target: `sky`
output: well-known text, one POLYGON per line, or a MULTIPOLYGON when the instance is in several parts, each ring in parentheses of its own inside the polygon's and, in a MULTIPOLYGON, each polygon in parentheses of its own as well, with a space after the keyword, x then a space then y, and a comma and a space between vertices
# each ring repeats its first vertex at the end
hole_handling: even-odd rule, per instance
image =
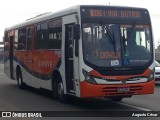
POLYGON ((0 6, 0 24, 0 41, 2 41, 3 36, 5 28, 10 26, 24 21, 27 19, 46 12, 56 12, 59 10, 70 7, 76 5, 90 5, 88 4, 95 5, 106 5, 127 6, 140 7, 147 8, 149 11, 151 16, 153 33, 156 46, 157 46, 157 42, 158 40, 160 41, 160 1, 158 0, 2 0, 0 6))

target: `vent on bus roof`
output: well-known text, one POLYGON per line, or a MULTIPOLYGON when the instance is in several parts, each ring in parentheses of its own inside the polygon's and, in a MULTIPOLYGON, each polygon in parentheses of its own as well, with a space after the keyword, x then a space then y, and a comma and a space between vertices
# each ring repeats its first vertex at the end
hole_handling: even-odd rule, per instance
POLYGON ((51 12, 47 12, 37 15, 34 17, 27 19, 26 20, 26 21, 34 19, 48 14, 53 13, 51 12))

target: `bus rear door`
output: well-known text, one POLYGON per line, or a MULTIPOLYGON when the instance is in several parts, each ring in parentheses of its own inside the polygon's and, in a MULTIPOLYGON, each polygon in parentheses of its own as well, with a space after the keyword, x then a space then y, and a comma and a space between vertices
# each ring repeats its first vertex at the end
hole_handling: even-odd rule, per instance
POLYGON ((10 78, 13 79, 14 79, 13 72, 13 47, 14 35, 14 31, 11 31, 9 34, 9 44, 10 42, 9 47, 9 59, 10 73, 9 71, 10 75, 10 78))

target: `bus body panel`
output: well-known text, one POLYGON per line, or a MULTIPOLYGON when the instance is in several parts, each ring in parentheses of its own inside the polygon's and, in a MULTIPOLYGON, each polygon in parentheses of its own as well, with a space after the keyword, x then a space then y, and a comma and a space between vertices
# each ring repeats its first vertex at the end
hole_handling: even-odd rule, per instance
MULTIPOLYGON (((18 50, 14 48, 13 59, 11 60, 9 59, 13 56, 10 56, 10 50, 4 52, 5 64, 4 62, 5 74, 13 79, 16 79, 17 67, 20 67, 22 74, 23 78, 23 82, 30 86, 37 88, 42 88, 52 90, 52 84, 55 76, 53 76, 54 72, 58 71, 62 80, 64 87, 64 94, 68 94, 83 98, 94 97, 109 97, 118 96, 125 97, 134 95, 149 94, 153 94, 154 92, 155 81, 154 78, 152 80, 148 80, 151 76, 154 70, 154 55, 151 61, 146 68, 143 68, 144 72, 140 74, 126 74, 126 73, 119 75, 102 75, 98 70, 100 71, 100 68, 87 64, 86 59, 84 53, 84 48, 82 29, 80 34, 80 38, 78 41, 78 57, 75 53, 76 49, 76 44, 73 33, 74 33, 74 25, 79 24, 83 30, 85 16, 81 13, 86 11, 85 15, 92 15, 90 16, 86 16, 87 20, 85 21, 93 23, 103 19, 104 16, 105 20, 109 20, 106 22, 112 22, 112 19, 118 19, 114 10, 107 13, 105 10, 102 15, 102 10, 98 10, 102 7, 98 6, 97 9, 95 5, 92 10, 91 7, 93 6, 78 6, 60 12, 55 14, 50 14, 35 18, 32 19, 20 24, 11 27, 4 30, 14 34, 8 36, 8 40, 12 36, 14 43, 18 38, 16 31, 20 31, 20 29, 25 28, 28 30, 30 27, 32 30, 32 41, 30 50, 18 50), (46 23, 50 26, 50 21, 55 21, 51 26, 56 28, 60 19, 61 23, 61 35, 62 39, 61 44, 61 48, 57 49, 36 49, 35 47, 37 43, 35 42, 38 29, 38 25, 46 23), (96 83, 92 83, 86 82, 88 78, 84 75, 86 71, 94 79, 96 83), (136 80, 138 76, 140 80, 134 81, 135 78, 136 80), (110 18, 107 18, 106 14, 110 15, 110 18), (10 68, 12 64, 13 68, 10 68), (73 49, 70 51, 71 47, 73 49), (128 80, 133 79, 130 81, 128 80)), ((136 11, 136 14, 134 14, 127 20, 131 20, 133 16, 139 17, 139 15, 136 11)), ((98 34, 98 31, 91 30, 91 33, 98 34)), ((56 36, 48 33, 47 35, 52 38, 56 36)), ((9 45, 13 42, 8 41, 9 48, 13 46, 9 45)), ((117 7, 117 9, 123 9, 123 7, 117 7)), ((89 36, 93 39, 97 36, 89 36)), ((147 18, 145 25, 149 20, 147 18)), ((134 19, 138 21, 138 18, 133 18, 134 19)), ((106 70, 103 67, 103 71, 108 71, 106 70)), ((126 7, 125 10, 130 8, 126 7)), ((105 8, 103 5, 103 11, 105 8)), ((126 15, 130 15, 128 12, 126 15)), ((122 14, 121 17, 125 17, 122 14)), ((154 54, 154 49, 152 53, 154 54)), ((121 68, 122 66, 118 67, 121 68)), ((136 8, 133 9, 136 10, 136 8)), ((142 29, 138 28, 140 30, 142 29)))

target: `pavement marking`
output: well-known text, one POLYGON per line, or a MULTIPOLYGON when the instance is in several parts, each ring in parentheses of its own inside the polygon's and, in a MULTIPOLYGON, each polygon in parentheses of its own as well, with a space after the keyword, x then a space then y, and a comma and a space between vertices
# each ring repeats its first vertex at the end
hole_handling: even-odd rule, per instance
POLYGON ((116 102, 116 103, 127 106, 138 109, 144 111, 152 111, 152 110, 140 107, 132 105, 125 103, 120 102, 116 102))

